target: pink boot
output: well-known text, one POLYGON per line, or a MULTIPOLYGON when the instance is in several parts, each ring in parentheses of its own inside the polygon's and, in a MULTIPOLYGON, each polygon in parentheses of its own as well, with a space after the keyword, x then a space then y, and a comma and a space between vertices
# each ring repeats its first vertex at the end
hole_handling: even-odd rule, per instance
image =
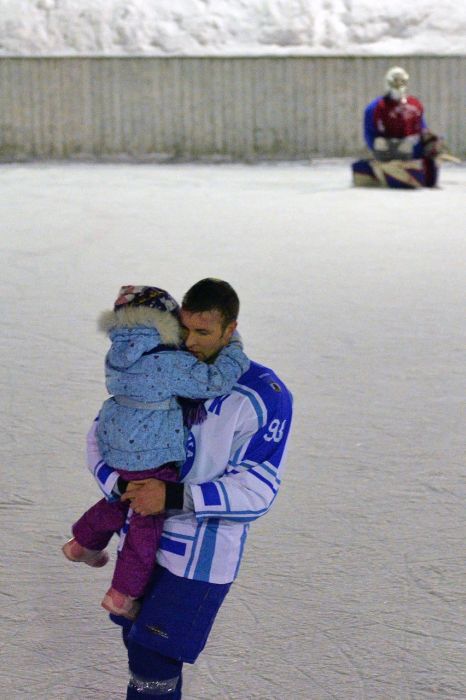
POLYGON ((135 620, 140 608, 140 603, 133 597, 122 593, 111 587, 105 595, 101 605, 111 613, 125 617, 131 620, 135 620))
POLYGON ((87 564, 92 567, 101 567, 108 563, 109 558, 107 553, 102 550, 93 550, 86 548, 79 544, 75 538, 72 538, 61 548, 66 558, 74 562, 82 562, 87 564))

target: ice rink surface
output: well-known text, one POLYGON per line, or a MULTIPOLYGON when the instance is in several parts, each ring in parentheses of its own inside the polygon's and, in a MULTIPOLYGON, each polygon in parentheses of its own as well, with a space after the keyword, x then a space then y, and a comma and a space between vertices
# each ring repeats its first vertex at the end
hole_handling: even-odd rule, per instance
POLYGON ((98 313, 111 306, 120 284, 143 284, 167 287, 178 299, 191 284, 206 275, 229 279, 242 299, 240 327, 249 356, 276 369, 295 395, 295 423, 282 490, 272 511, 251 527, 244 563, 197 666, 186 668, 184 699, 189 700, 450 700, 466 698, 464 511, 466 239, 466 168, 452 165, 442 168, 439 189, 418 191, 352 189, 348 161, 318 162, 308 165, 4 165, 0 166, 1 288, 1 472, 0 523, 2 533, 0 695, 7 700, 124 700, 127 675, 126 660, 119 634, 99 604, 111 578, 111 565, 99 571, 65 561, 60 550, 74 519, 100 496, 84 466, 84 440, 87 429, 104 398, 103 361, 108 341, 95 330, 98 313))

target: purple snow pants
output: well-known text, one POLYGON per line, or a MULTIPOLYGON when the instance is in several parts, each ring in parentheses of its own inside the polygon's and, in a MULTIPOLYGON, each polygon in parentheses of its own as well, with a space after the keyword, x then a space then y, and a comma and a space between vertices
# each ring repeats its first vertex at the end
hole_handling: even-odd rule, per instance
MULTIPOLYGON (((156 554, 163 528, 164 515, 143 516, 131 511, 128 527, 122 548, 118 554, 111 586, 121 592, 136 598, 142 595, 151 577, 155 564, 156 554)), ((95 504, 76 521, 72 527, 72 534, 81 546, 94 550, 104 550, 112 536, 124 528, 130 507, 129 502, 114 501, 109 503, 105 498, 95 504)), ((147 470, 143 472, 130 472, 118 470, 119 474, 127 480, 137 480, 154 477, 166 481, 177 481, 177 472, 175 468, 166 465, 154 470, 147 470)))

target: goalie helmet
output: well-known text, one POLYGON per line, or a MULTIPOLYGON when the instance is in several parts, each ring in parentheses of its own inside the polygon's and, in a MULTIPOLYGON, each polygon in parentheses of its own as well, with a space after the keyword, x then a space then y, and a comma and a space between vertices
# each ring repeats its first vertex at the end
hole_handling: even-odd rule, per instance
POLYGON ((407 86, 409 78, 409 75, 406 70, 398 66, 394 66, 388 70, 385 76, 385 85, 388 93, 393 100, 401 100, 407 96, 407 86))

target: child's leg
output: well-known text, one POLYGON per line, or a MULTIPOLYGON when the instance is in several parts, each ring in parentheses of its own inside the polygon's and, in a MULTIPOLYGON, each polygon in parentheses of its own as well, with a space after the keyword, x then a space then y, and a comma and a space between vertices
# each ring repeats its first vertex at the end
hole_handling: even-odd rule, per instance
POLYGON ((141 597, 153 573, 156 558, 156 554, 163 528, 164 515, 150 516, 142 516, 133 512, 129 524, 129 528, 122 548, 118 555, 112 582, 112 587, 121 592, 135 598, 141 597))
POLYGON ((108 544, 113 534, 121 530, 125 523, 129 506, 126 502, 116 501, 110 503, 103 498, 83 514, 79 520, 75 522, 72 528, 73 535, 80 545, 88 549, 95 550, 103 550, 108 544))
MULTIPOLYGON (((143 593, 152 575, 156 559, 156 553, 162 533, 164 518, 163 514, 152 516, 142 516, 132 511, 131 512, 123 545, 119 551, 111 587, 107 595, 112 591, 123 594, 132 598, 139 598, 143 593)), ((119 469, 119 474, 125 479, 135 481, 144 478, 157 478, 167 481, 176 481, 178 474, 176 467, 171 462, 151 470, 147 470, 139 472, 125 472, 119 469)))
MULTIPOLYGON (((126 532, 124 541, 119 551, 111 587, 107 592, 102 602, 102 606, 112 614, 134 620, 140 610, 140 603, 137 599, 142 596, 152 575, 156 560, 156 553, 163 529, 164 515, 154 516, 141 516, 130 510, 130 516, 125 525, 126 532)), ((119 470, 120 477, 131 482, 147 478, 157 478, 168 481, 176 481, 178 472, 174 464, 166 464, 152 470, 147 470, 139 472, 126 472, 119 470)))

